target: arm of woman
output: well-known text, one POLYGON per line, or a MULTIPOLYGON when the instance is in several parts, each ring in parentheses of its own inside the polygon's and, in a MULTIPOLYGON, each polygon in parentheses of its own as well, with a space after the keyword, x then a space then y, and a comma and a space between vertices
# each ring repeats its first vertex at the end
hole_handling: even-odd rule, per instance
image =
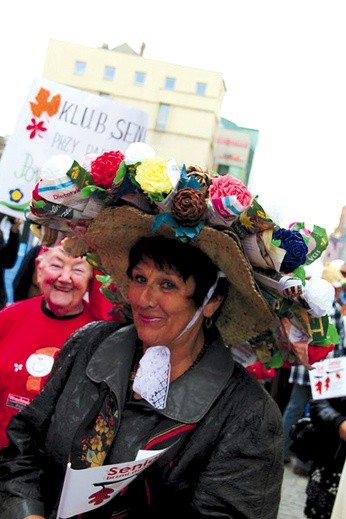
MULTIPOLYGON (((283 461, 283 445, 282 416, 277 406, 273 401, 258 393, 252 393, 245 385, 237 391, 244 394, 238 396, 234 394, 228 395, 230 401, 235 398, 240 400, 236 406, 223 402, 223 409, 217 414, 221 416, 224 412, 225 408, 229 406, 228 417, 223 425, 208 462, 199 476, 193 498, 188 513, 190 518, 225 517, 243 517, 249 519, 276 519, 279 507, 284 466, 283 461)), ((216 428, 220 426, 219 419, 214 421, 216 428)), ((207 429, 211 428, 215 425, 208 422, 207 429)))
POLYGON ((329 434, 336 432, 340 434, 339 429, 340 425, 346 420, 346 417, 343 411, 345 408, 345 399, 341 397, 327 400, 329 399, 319 399, 310 401, 310 416, 316 428, 322 432, 329 434))

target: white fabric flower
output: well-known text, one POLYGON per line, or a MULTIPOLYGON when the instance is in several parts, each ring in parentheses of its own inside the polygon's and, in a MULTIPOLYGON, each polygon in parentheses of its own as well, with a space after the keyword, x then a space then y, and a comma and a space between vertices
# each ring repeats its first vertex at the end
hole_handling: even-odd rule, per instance
POLYGON ((335 299, 335 290, 333 286, 327 281, 323 279, 313 278, 314 279, 306 280, 306 284, 303 288, 303 297, 309 305, 310 309, 310 313, 315 317, 319 318, 323 316, 332 312, 334 297, 335 299))
POLYGON ((81 158, 79 161, 80 166, 90 173, 91 171, 91 163, 96 159, 98 155, 94 153, 89 153, 81 158))
POLYGON ((124 161, 126 165, 130 165, 135 164, 149 158, 153 158, 156 154, 153 148, 147 144, 142 142, 137 142, 130 144, 125 153, 125 157, 124 161))
POLYGON ((48 161, 46 161, 43 165, 40 172, 41 179, 47 180, 51 180, 60 179, 65 176, 68 178, 66 175, 67 171, 69 171, 74 161, 71 157, 65 154, 53 155, 48 161))

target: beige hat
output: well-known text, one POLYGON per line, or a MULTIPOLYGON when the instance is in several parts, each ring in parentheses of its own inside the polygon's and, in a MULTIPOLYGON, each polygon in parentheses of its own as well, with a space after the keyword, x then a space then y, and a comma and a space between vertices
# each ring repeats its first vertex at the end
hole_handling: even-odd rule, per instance
MULTIPOLYGON (((190 242, 191 246, 197 247, 207 255, 226 276, 231 285, 228 296, 224 303, 221 313, 217 321, 217 325, 226 343, 230 344, 237 344, 256 336, 267 330, 274 323, 274 316, 268 304, 258 289, 254 279, 251 265, 244 254, 238 237, 230 230, 219 230, 206 225, 199 234, 190 242)), ((153 234, 152 227, 154 216, 130 206, 104 208, 90 224, 84 237, 85 241, 100 257, 104 268, 112 277, 119 290, 126 299, 129 281, 126 272, 128 265, 128 257, 130 249, 140 237, 157 234, 177 240, 174 231, 169 225, 164 224, 153 234)))
POLYGON ((338 288, 342 286, 346 282, 344 277, 340 270, 330 264, 325 266, 323 270, 322 277, 324 279, 333 285, 334 288, 338 288))

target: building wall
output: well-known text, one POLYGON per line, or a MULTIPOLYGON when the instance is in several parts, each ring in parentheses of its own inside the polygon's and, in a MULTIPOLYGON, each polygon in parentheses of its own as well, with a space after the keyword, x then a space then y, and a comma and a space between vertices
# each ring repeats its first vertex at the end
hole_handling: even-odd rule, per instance
POLYGON ((44 78, 97 94, 106 95, 129 106, 143 110, 149 114, 149 123, 147 141, 155 150, 157 154, 165 158, 174 157, 179 164, 199 164, 209 167, 214 165, 214 145, 220 121, 220 112, 224 95, 226 90, 221 73, 156 61, 147 59, 125 45, 121 48, 111 50, 107 48, 92 48, 72 43, 51 39, 48 44, 43 73, 44 78), (170 105, 166 129, 160 130, 155 128, 160 104, 170 105), (114 79, 104 79, 104 70, 106 66, 115 67, 116 71, 114 79), (144 85, 135 85, 134 78, 136 72, 145 72, 146 78, 144 85), (86 69, 83 75, 75 74, 75 61, 86 62, 86 69), (207 87, 205 96, 195 94, 196 82, 206 83, 207 87), (165 88, 165 77, 171 77, 176 79, 174 91, 165 88))

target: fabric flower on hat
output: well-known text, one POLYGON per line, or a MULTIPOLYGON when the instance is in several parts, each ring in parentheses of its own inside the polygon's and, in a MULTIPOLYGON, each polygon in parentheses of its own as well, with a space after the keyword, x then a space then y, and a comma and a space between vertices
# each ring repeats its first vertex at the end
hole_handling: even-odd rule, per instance
POLYGON ((174 187, 167 171, 167 162, 159 157, 153 157, 144 160, 137 166, 134 178, 135 182, 139 185, 140 189, 148 196, 151 201, 162 201, 166 195, 170 193, 174 187))
POLYGON ((109 151, 104 153, 91 162, 91 168, 90 172, 94 182, 96 186, 102 187, 106 189, 110 188, 115 179, 121 163, 124 159, 123 153, 119 151, 109 151))
POLYGON ((154 217, 153 231, 157 231, 163 223, 168 225, 174 229, 176 237, 184 241, 188 241, 196 237, 200 232, 204 226, 207 213, 206 199, 199 183, 194 176, 188 176, 185 165, 183 165, 180 176, 180 180, 175 188, 162 203, 156 203, 160 213, 154 217))
POLYGON ((286 253, 282 262, 280 270, 285 273, 291 273, 298 267, 304 264, 306 260, 308 249, 303 237, 298 231, 280 228, 280 229, 274 231, 272 237, 272 243, 285 250, 286 253))
POLYGON ((308 309, 309 313, 315 317, 321 317, 327 314, 331 314, 333 307, 333 303, 335 296, 335 290, 333 286, 329 282, 324 279, 313 279, 307 280, 305 285, 303 288, 303 292, 302 296, 310 308, 308 309))
POLYGON ((52 180, 59 179, 64 176, 71 167, 73 163, 73 159, 69 155, 63 154, 59 154, 53 156, 45 162, 40 170, 40 178, 47 180, 52 180))
POLYGON ((37 182, 32 192, 31 209, 40 208, 44 207, 45 203, 46 203, 44 199, 40 195, 38 189, 38 184, 37 182))
POLYGON ((141 162, 146 159, 155 157, 155 152, 153 148, 147 144, 142 142, 137 142, 130 144, 125 153, 124 161, 127 166, 133 165, 141 162))
POLYGON ((97 154, 93 153, 89 153, 89 154, 83 156, 79 161, 80 165, 87 171, 90 173, 91 169, 91 165, 93 161, 97 158, 97 154))
POLYGON ((172 200, 171 212, 176 221, 181 224, 190 227, 196 226, 203 218, 204 220, 207 210, 205 197, 202 191, 201 191, 188 187, 177 191, 172 200))
POLYGON ((84 156, 81 161, 85 168, 84 174, 74 178, 75 182, 81 187, 81 193, 87 200, 87 205, 83 213, 89 218, 95 217, 109 199, 116 199, 120 197, 123 192, 128 192, 133 190, 129 179, 125 188, 124 181, 126 177, 126 167, 124 161, 124 155, 120 150, 114 151, 105 152, 98 156, 91 154, 84 156))
POLYGON ((246 208, 250 206, 252 199, 252 195, 243 182, 230 174, 219 176, 215 176, 212 181, 209 187, 209 197, 208 206, 210 214, 208 218, 211 224, 230 225, 237 219, 246 208))
POLYGON ((186 168, 186 172, 188 177, 194 177, 198 182, 200 186, 201 191, 202 191, 206 197, 209 191, 209 187, 215 175, 211 174, 207 168, 196 165, 194 166, 190 166, 186 168))

